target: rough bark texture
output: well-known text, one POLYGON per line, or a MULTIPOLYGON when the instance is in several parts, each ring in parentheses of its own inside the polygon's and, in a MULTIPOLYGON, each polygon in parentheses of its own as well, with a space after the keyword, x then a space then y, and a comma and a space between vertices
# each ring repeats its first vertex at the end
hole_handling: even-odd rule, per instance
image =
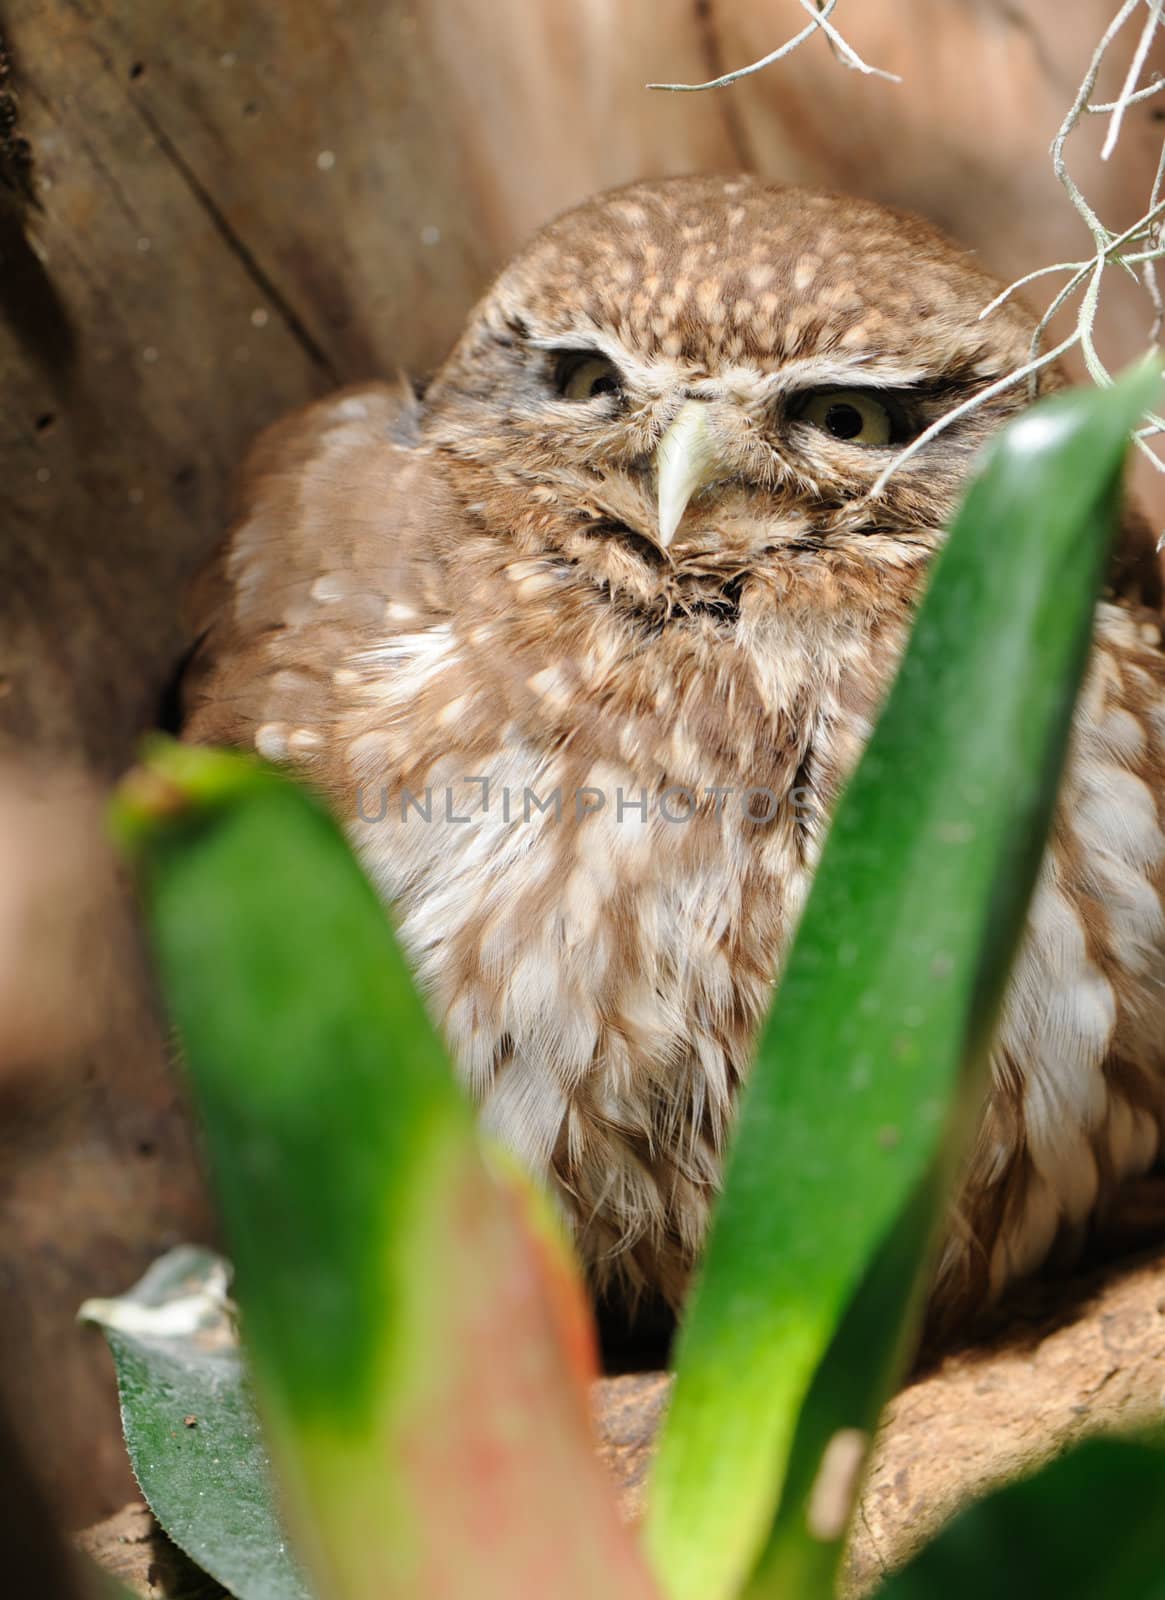
MULTIPOLYGON (((314 0, 183 0, 0 0, 0 27, 11 67, 0 88, 0 751, 27 769, 12 789, 61 806, 12 824, 8 841, 23 870, 0 883, 0 930, 28 899, 53 904, 53 956, 23 983, 19 1027, 0 1034, 0 1279, 8 1311, 0 1328, 0 1373, 61 1514, 78 1524, 128 1497, 106 1358, 72 1316, 85 1294, 123 1289, 166 1244, 211 1230, 194 1154, 120 883, 99 842, 93 802, 63 798, 109 782, 154 714, 178 650, 180 589, 223 528, 231 469, 258 427, 337 382, 437 361, 485 280, 533 225, 589 191, 641 175, 740 166, 863 192, 930 212, 1007 275, 1086 249, 1088 238, 1050 179, 1045 149, 1111 7, 1108 0, 1079 0, 1068 15, 1056 0, 950 0, 938 29, 927 0, 872 0, 840 9, 856 47, 906 80, 897 87, 844 70, 821 40, 739 89, 700 97, 646 95, 647 79, 698 79, 763 53, 804 24, 798 0, 314 0)), ((1161 112, 1153 101, 1131 112, 1118 159, 1100 170, 1090 127, 1081 168, 1115 222, 1135 217, 1150 186, 1161 112)), ((1118 295, 1102 348, 1116 362, 1140 342, 1145 311, 1118 295)), ((1115 56, 1118 77, 1133 47, 1132 31, 1115 56)))
POLYGON ((191 1564, 162 1532, 145 1505, 138 1500, 127 1504, 112 1516, 77 1535, 76 1543, 81 1552, 119 1580, 131 1592, 150 1600, 227 1600, 227 1591, 191 1564))

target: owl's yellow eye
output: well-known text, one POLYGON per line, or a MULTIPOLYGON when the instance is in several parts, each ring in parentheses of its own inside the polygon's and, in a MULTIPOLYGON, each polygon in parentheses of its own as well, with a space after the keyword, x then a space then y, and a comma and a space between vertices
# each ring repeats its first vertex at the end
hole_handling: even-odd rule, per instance
POLYGON ((583 351, 565 352, 558 360, 555 376, 558 389, 563 398, 576 401, 587 401, 603 395, 620 392, 622 385, 621 375, 614 363, 600 355, 583 351))
POLYGON ((886 446, 891 442, 894 432, 894 419, 889 408, 870 391, 855 389, 831 389, 814 392, 797 411, 799 419, 808 422, 838 440, 868 447, 886 446))

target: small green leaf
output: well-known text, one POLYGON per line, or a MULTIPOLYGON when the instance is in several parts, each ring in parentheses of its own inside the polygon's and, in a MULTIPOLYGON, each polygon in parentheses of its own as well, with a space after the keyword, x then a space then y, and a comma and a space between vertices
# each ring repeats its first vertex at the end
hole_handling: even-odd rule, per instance
POLYGON ((1029 1478, 1009 1485, 956 1516, 913 1562, 878 1589, 878 1600, 966 1600, 1032 1600, 1033 1595, 1065 1600, 1165 1600, 1165 1449, 1162 1444, 1099 1438, 1086 1443, 1029 1478))
POLYGON ((921 607, 898 678, 863 761, 841 801, 749 1084, 701 1279, 680 1336, 676 1388, 650 1487, 647 1541, 656 1570, 673 1600, 728 1600, 764 1556, 753 1595, 831 1594, 843 1528, 809 1515, 821 1468, 855 1477, 861 1445, 904 1358, 904 1322, 946 1180, 979 1104, 991 1032, 1042 851, 1114 520, 1129 430, 1160 384, 1156 369, 1143 368, 1112 389, 1059 395, 1028 412, 1001 435, 964 503, 921 607), (785 1505, 773 1521, 791 1455, 796 1420, 846 1307, 879 1247, 885 1247, 858 1320, 841 1341, 846 1381, 821 1387, 799 1440, 785 1505), (892 1238, 894 1222, 927 1182, 933 1195, 892 1238))
POLYGON ((555 1600, 649 1600, 654 1591, 591 1446, 581 1366, 593 1348, 593 1331, 566 1248, 509 1173, 482 1159, 471 1110, 455 1084, 382 909, 333 822, 302 790, 242 757, 160 743, 121 794, 117 829, 137 857, 158 962, 202 1119, 220 1207, 235 1261, 244 1335, 297 1544, 327 1600, 497 1600, 553 1593, 555 1600))
POLYGON ((227 1265, 210 1251, 181 1246, 154 1264, 136 1286, 120 1298, 86 1301, 80 1317, 102 1326, 114 1357, 119 1389, 123 1428, 135 1476, 158 1523, 181 1550, 240 1600, 310 1600, 311 1592, 292 1558, 274 1503, 270 1466, 226 1301, 227 1265))

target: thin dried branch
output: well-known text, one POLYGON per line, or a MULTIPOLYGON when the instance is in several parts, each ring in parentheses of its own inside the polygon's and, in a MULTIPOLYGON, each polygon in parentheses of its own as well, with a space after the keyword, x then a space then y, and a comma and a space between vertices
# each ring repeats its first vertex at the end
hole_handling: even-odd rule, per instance
POLYGON ((844 65, 867 75, 876 76, 898 84, 902 81, 900 76, 870 65, 864 61, 842 36, 829 20, 829 14, 833 9, 832 5, 823 8, 819 0, 800 0, 801 7, 814 19, 816 24, 829 40, 836 58, 844 65))
MULTIPOLYGON (((1165 319, 1165 300, 1158 280, 1157 264, 1165 254, 1162 228, 1165 215, 1165 142, 1145 214, 1120 234, 1109 230, 1069 170, 1065 151, 1070 137, 1086 115, 1108 115, 1109 125, 1100 155, 1106 162, 1117 148, 1127 110, 1165 89, 1165 78, 1158 74, 1147 85, 1140 82, 1163 17, 1164 0, 1122 0, 1095 48, 1074 99, 1051 145, 1051 162, 1056 176, 1092 238, 1094 253, 1079 260, 1055 263, 1030 271, 1003 290, 980 314, 984 318, 996 312, 1017 290, 1050 274, 1067 273, 1067 282, 1058 290, 1036 325, 1027 362, 937 419, 888 464, 869 493, 873 498, 881 494, 888 480, 940 433, 996 395, 1027 379, 1034 399, 1040 370, 1068 351, 1079 346, 1088 373, 1098 385, 1107 386, 1114 380, 1096 350, 1095 327, 1106 269, 1113 266, 1128 272, 1145 290, 1151 311, 1148 345, 1158 345, 1165 319), (1116 100, 1101 102, 1092 99, 1102 67, 1115 38, 1141 8, 1146 9, 1142 28, 1116 100), (1049 353, 1042 351, 1048 328, 1060 309, 1079 293, 1076 329, 1049 353)), ((840 63, 862 73, 902 81, 894 75, 868 65, 831 22, 839 0, 798 0, 811 19, 793 38, 756 62, 701 84, 649 84, 651 89, 690 93, 730 85, 787 57, 819 31, 823 34, 840 63)), ((1165 472, 1165 462, 1147 442, 1165 432, 1165 421, 1150 414, 1133 440, 1158 471, 1165 472)))
POLYGON ((1016 369, 950 410, 914 438, 885 468, 869 492, 869 499, 876 499, 882 492, 889 479, 921 451, 934 438, 962 417, 969 414, 997 395, 1004 392, 1051 363, 1079 343, 1080 334, 1078 329, 1052 350, 1016 369))
MULTIPOLYGON (((1154 251, 1139 253, 1136 259, 1142 263, 1142 281, 1150 300, 1154 313, 1149 342, 1155 345, 1159 344, 1165 319, 1165 300, 1162 295, 1154 251)), ((1163 142, 1150 199, 1150 216, 1161 203, 1163 185, 1165 185, 1165 140, 1163 142)), ((1161 241, 1161 230, 1159 226, 1152 230, 1151 236, 1159 245, 1161 241)), ((1126 262, 1134 259, 1126 256, 1126 262)))
MULTIPOLYGON (((1147 86, 1138 87, 1162 18, 1164 0, 1123 0, 1097 45, 1072 104, 1052 142, 1051 155, 1054 172, 1092 238, 1094 253, 1080 260, 1056 263, 1031 271, 1007 287, 981 311, 981 318, 995 313, 1017 289, 1052 273, 1068 273, 1067 282, 1058 290, 1036 325, 1028 362, 938 419, 892 460, 872 488, 871 497, 879 495, 890 478, 938 434, 995 395, 1027 378, 1034 396, 1040 369, 1078 345, 1090 377, 1102 387, 1114 381, 1095 348, 1095 327, 1106 270, 1114 266, 1130 273, 1145 289, 1151 310, 1148 346, 1157 345, 1165 318, 1165 306, 1157 277, 1157 264, 1165 254, 1161 231, 1165 216, 1165 142, 1145 214, 1120 233, 1109 230, 1070 172, 1065 151, 1069 139, 1085 115, 1106 114, 1111 118, 1101 155, 1107 160, 1116 148, 1126 110, 1165 88, 1165 80, 1158 76, 1147 86), (1103 62, 1116 37, 1143 5, 1147 14, 1117 100, 1094 103, 1092 99, 1103 62), (1040 353, 1050 324, 1061 308, 1079 293, 1076 330, 1047 354, 1040 353)), ((1134 443, 1158 471, 1165 472, 1165 462, 1147 443, 1165 431, 1165 421, 1148 413, 1145 426, 1134 434, 1134 443)))
POLYGON ((1107 135, 1100 158, 1107 162, 1118 142, 1126 108, 1130 104, 1143 70, 1154 35, 1161 19, 1161 0, 1149 0, 1149 13, 1118 99, 1114 105, 1107 135))
POLYGON ((835 55, 842 64, 862 73, 900 82, 900 77, 868 65, 839 33, 830 20, 839 0, 798 0, 811 17, 809 24, 783 45, 759 60, 709 81, 697 84, 677 83, 649 83, 646 87, 651 90, 674 92, 697 92, 724 87, 757 73, 783 59, 820 31, 827 38, 835 55))
POLYGON ((1150 84, 1121 100, 1096 104, 1089 103, 1083 110, 1089 115, 1113 113, 1121 103, 1127 107, 1144 102, 1155 96, 1165 85, 1165 77, 1158 76, 1150 84))

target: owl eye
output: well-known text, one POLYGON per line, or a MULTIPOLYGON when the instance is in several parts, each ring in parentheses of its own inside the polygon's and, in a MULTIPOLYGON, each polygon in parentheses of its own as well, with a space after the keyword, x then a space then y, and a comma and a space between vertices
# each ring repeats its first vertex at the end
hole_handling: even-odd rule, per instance
POLYGON ((887 404, 869 391, 856 389, 824 389, 810 394, 795 412, 798 418, 811 424, 838 440, 868 447, 887 446, 897 433, 895 414, 887 404))
POLYGON ((615 364, 603 356, 587 351, 569 351, 559 355, 555 368, 555 381, 559 394, 564 398, 575 401, 588 401, 606 394, 619 394, 622 389, 622 377, 615 364))

